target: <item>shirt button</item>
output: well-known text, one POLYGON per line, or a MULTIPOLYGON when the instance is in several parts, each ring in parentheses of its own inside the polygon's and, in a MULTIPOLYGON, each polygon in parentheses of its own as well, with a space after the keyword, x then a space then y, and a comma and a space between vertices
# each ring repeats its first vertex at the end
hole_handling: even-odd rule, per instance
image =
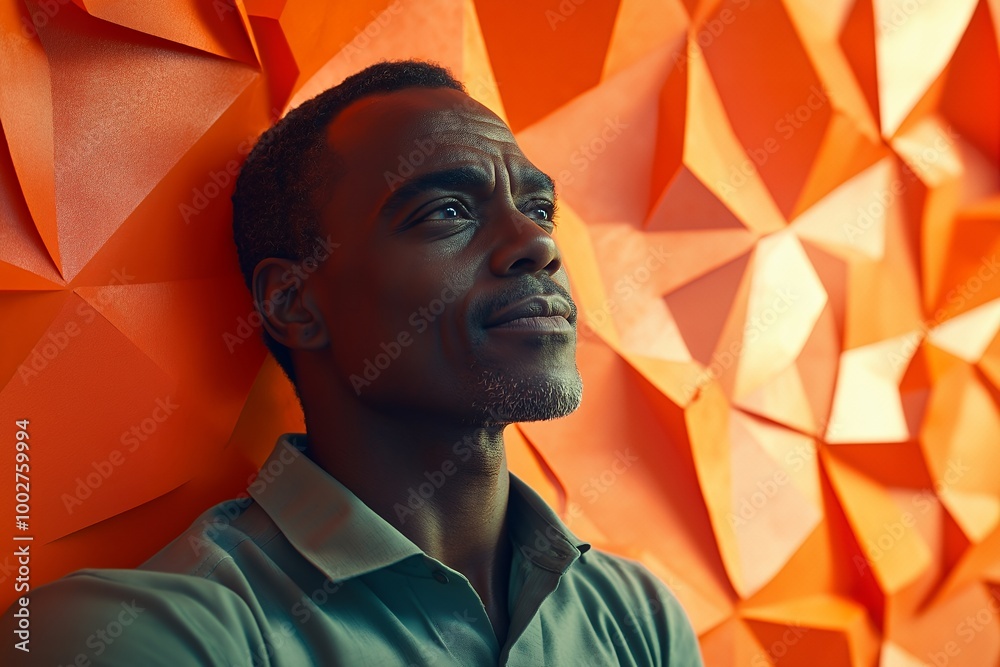
POLYGON ((446 573, 440 570, 435 570, 432 574, 433 578, 437 581, 442 584, 446 584, 450 581, 446 573))

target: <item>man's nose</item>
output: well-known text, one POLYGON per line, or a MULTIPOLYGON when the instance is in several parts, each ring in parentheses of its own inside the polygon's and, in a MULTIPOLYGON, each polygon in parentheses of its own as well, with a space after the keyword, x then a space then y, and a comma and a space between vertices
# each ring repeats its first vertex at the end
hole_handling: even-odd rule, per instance
POLYGON ((553 237, 533 219, 512 206, 499 213, 494 225, 495 232, 494 249, 491 258, 491 269, 495 275, 504 276, 545 272, 551 275, 559 271, 562 265, 560 253, 553 237))

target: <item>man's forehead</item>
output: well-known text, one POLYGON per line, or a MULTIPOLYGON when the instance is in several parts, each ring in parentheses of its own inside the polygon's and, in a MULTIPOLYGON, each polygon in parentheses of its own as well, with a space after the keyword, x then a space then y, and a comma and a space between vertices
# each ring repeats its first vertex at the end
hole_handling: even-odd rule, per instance
POLYGON ((489 146, 520 153, 511 131, 502 120, 485 107, 460 91, 446 88, 409 88, 391 93, 363 98, 346 107, 331 124, 327 131, 328 143, 334 151, 341 154, 359 151, 370 154, 382 147, 392 150, 405 150, 408 143, 430 139, 436 144, 442 143, 484 148, 489 146))

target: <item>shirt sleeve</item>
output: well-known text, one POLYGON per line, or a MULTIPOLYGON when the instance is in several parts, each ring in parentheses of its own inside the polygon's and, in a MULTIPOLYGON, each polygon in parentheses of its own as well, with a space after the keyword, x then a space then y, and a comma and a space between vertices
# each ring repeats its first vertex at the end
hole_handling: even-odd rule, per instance
POLYGON ((624 605, 621 616, 629 633, 636 632, 641 636, 650 662, 661 667, 704 667, 698 639, 686 613, 670 588, 666 585, 641 563, 616 556, 603 554, 607 568, 617 573, 624 605))
POLYGON ((671 590, 649 573, 654 580, 659 592, 659 598, 662 609, 663 625, 658 631, 667 635, 667 648, 664 665, 671 667, 703 667, 703 661, 698 640, 688 617, 671 590))
MULTIPOLYGON (((15 648, 12 642, 4 642, 2 663, 12 665, 53 665, 81 667, 111 667, 200 665, 225 667, 268 664, 267 649, 249 609, 238 595, 218 583, 192 576, 133 570, 84 570, 36 589, 29 596, 29 653, 15 648)), ((16 601, 4 615, 4 627, 15 628, 13 613, 20 607, 16 601)))

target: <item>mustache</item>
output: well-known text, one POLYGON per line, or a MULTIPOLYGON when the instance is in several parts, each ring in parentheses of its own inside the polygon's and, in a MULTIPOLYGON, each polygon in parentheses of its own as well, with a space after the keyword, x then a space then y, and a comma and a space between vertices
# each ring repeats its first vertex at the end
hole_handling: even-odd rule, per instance
POLYGON ((570 321, 575 324, 577 320, 577 307, 568 289, 550 279, 530 279, 521 281, 499 293, 487 296, 472 305, 470 309, 473 317, 473 321, 484 322, 494 314, 511 305, 533 296, 559 296, 566 300, 570 307, 570 321))

